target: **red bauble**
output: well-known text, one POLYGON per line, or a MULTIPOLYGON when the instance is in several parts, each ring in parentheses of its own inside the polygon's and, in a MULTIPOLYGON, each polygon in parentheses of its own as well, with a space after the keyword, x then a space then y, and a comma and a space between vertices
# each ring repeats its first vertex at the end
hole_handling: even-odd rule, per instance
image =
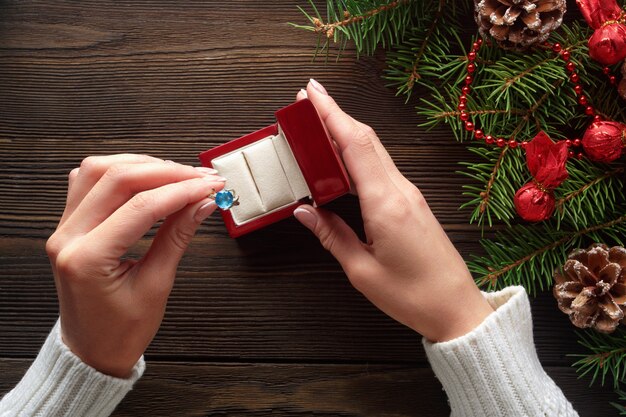
POLYGON ((516 192, 514 202, 518 214, 525 220, 535 222, 548 219, 554 213, 555 201, 552 189, 557 187, 566 179, 568 174, 565 166, 568 158, 568 150, 565 140, 554 143, 544 132, 540 132, 535 138, 524 146, 526 153, 528 167, 533 179, 516 192))
POLYGON ((622 154, 623 150, 626 145, 626 125, 617 122, 605 121, 599 121, 591 124, 586 131, 582 140, 582 145, 587 156, 594 161, 608 163, 618 159, 622 154))
POLYGON ((595 30, 588 43, 589 49, 589 54, 592 58, 605 65, 610 65, 615 64, 626 58, 626 25, 621 21, 625 16, 615 0, 577 0, 577 3, 583 15, 591 28, 595 30))
POLYGON ((537 186, 534 182, 529 182, 516 192, 514 199, 515 209, 523 219, 530 222, 539 222, 550 218, 555 210, 555 198, 552 191, 544 191, 537 186))

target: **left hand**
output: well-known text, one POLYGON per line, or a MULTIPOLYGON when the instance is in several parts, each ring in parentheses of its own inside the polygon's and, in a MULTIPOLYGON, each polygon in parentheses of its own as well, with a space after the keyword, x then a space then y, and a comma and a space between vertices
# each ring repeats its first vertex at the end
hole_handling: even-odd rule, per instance
POLYGON ((206 197, 214 190, 222 189, 225 183, 208 168, 194 168, 142 155, 125 154, 87 158, 70 173, 66 207, 57 229, 47 242, 46 249, 51 262, 59 299, 62 338, 66 345, 85 363, 103 373, 117 377, 127 377, 159 329, 178 264, 201 221, 215 210, 215 203, 206 197), (159 219, 165 219, 145 256, 139 260, 121 260, 127 252, 159 219))

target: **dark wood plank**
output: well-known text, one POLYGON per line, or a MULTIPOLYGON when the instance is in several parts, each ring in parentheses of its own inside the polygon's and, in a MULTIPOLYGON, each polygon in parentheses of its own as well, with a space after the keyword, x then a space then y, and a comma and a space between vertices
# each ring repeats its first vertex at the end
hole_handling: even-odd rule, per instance
MULTIPOLYGON (((16 140, 0 141, 0 173, 10 181, 0 182, 0 227, 6 235, 24 236, 24 232, 34 237, 48 237, 54 229, 63 211, 67 186, 67 175, 70 170, 80 165, 81 160, 90 155, 99 155, 117 153, 143 153, 188 164, 198 165, 197 154, 218 144, 218 142, 186 143, 167 143, 155 144, 148 141, 116 141, 82 140, 78 147, 72 139, 54 140, 30 140, 32 141, 16 140), (31 161, 37 161, 35 167, 31 161)), ((389 150, 402 172, 422 190, 434 212, 444 225, 464 225, 468 231, 477 229, 465 224, 469 211, 457 209, 465 199, 461 196, 463 184, 469 184, 469 179, 456 172, 461 168, 456 161, 473 159, 462 144, 450 147, 397 145, 390 143, 389 150)), ((356 205, 348 198, 344 198, 338 207, 349 207, 353 210, 343 210, 354 216, 356 205)), ((216 232, 222 231, 221 225, 217 226, 216 232)))
MULTIPOLYGON (((182 263, 162 328, 148 352, 160 358, 234 358, 278 360, 385 361, 425 362, 418 336, 384 316, 350 286, 338 265, 294 220, 238 242, 201 231, 182 263), (293 245, 294 239, 298 239, 298 246, 293 245)), ((57 313, 56 298, 48 262, 44 255, 43 240, 34 245, 31 239, 8 239, 3 241, 2 276, 0 284, 0 351, 5 356, 35 355, 57 313)), ((532 301, 537 345, 542 361, 546 364, 568 365, 573 361, 564 354, 580 352, 573 330, 566 316, 560 312, 551 294, 543 294, 532 301)), ((138 246, 137 252, 146 248, 138 246)))
POLYGON ((338 62, 326 65, 323 60, 311 61, 315 39, 311 33, 295 29, 286 24, 290 21, 305 23, 292 1, 283 0, 267 4, 238 2, 225 6, 219 3, 153 4, 149 6, 91 1, 75 4, 47 2, 0 9, 0 77, 3 87, 0 93, 0 136, 30 141, 35 137, 134 141, 143 138, 155 143, 163 141, 194 142, 208 139, 228 140, 270 123, 274 111, 288 103, 312 75, 325 83, 341 103, 354 115, 370 123, 397 142, 448 144, 450 135, 444 128, 425 138, 414 134, 414 128, 418 121, 411 105, 406 105, 380 79, 382 64, 381 56, 356 60, 349 50, 338 62))
MULTIPOLYGON (((185 363, 149 363, 146 373, 117 409, 113 416, 170 416, 175 411, 176 415, 192 416, 229 415, 263 416, 268 415, 293 416, 309 415, 324 416, 406 416, 433 417, 449 415, 445 393, 430 369, 412 366, 384 365, 287 364, 185 363)), ((551 367, 546 370, 562 389, 582 417, 611 416, 617 413, 608 403, 614 394, 607 388, 589 390, 584 382, 578 379, 571 368, 551 367)), ((28 365, 26 360, 0 360, 0 372, 4 377, 0 384, 0 394, 9 389, 17 382, 28 365)))

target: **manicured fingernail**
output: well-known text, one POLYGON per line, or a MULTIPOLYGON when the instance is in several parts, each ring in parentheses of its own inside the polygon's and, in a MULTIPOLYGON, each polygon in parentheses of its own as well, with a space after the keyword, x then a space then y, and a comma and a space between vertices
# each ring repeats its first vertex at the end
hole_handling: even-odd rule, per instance
POLYGON ((299 207, 294 210, 294 216, 306 227, 312 231, 314 231, 318 220, 317 214, 303 207, 299 207))
POLYGON ((201 172, 201 173, 214 175, 218 173, 218 171, 212 168, 206 167, 194 167, 197 171, 201 172))
POLYGON ((194 219, 197 223, 201 223, 203 221, 208 217, 216 210, 217 206, 215 202, 216 201, 210 201, 198 208, 198 209, 194 215, 194 219))
POLYGON ((318 82, 315 79, 311 78, 310 81, 310 83, 316 90, 325 95, 328 95, 328 93, 324 87, 318 82))
POLYGON ((210 175, 208 176, 203 177, 203 179, 209 182, 226 182, 227 180, 227 179, 223 177, 211 176, 210 175))
POLYGON ((304 89, 300 89, 300 93, 306 98, 308 98, 308 95, 306 90, 304 89))

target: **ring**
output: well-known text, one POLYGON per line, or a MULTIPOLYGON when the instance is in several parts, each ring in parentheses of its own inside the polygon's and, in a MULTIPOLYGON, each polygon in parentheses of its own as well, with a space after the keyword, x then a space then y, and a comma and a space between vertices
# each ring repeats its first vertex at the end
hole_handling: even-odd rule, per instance
POLYGON ((239 197, 234 190, 230 189, 224 189, 216 193, 214 190, 208 197, 214 199, 216 204, 220 209, 224 210, 228 210, 234 206, 239 205, 239 197))

